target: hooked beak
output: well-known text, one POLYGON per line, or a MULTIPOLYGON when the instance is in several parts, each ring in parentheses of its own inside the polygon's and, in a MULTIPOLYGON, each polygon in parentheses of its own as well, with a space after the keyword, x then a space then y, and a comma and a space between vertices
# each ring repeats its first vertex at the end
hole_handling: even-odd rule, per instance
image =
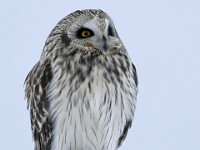
POLYGON ((111 42, 110 39, 103 35, 103 37, 98 41, 96 47, 97 45, 97 49, 98 48, 104 52, 107 52, 110 48, 111 50, 110 43, 111 42))
POLYGON ((107 36, 103 35, 102 37, 98 39, 94 46, 100 50, 105 53, 109 53, 114 50, 121 49, 122 45, 121 40, 116 37, 107 36))
POLYGON ((109 50, 108 49, 107 38, 104 36, 103 35, 102 41, 103 41, 102 45, 102 49, 105 51, 109 50))

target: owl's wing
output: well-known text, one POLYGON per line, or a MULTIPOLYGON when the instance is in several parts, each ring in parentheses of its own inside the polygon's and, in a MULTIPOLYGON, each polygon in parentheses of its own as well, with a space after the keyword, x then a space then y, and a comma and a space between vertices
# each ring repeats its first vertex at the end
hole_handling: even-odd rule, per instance
MULTIPOLYGON (((119 138, 118 143, 118 147, 120 147, 122 143, 125 139, 127 135, 128 131, 132 124, 132 120, 127 120, 125 125, 124 128, 124 129, 120 137, 119 138)), ((132 62, 132 71, 131 69, 132 73, 131 72, 132 76, 132 77, 135 83, 136 88, 134 89, 136 89, 136 93, 135 98, 137 95, 138 81, 137 73, 136 68, 132 62)))
POLYGON ((25 81, 25 94, 27 101, 28 105, 28 109, 30 109, 31 126, 34 140, 35 142, 35 150, 48 150, 50 149, 51 135, 51 125, 52 127, 49 117, 48 119, 49 114, 48 110, 49 106, 47 98, 47 89, 50 82, 52 78, 51 65, 49 60, 46 60, 42 62, 38 62, 29 73, 25 81))

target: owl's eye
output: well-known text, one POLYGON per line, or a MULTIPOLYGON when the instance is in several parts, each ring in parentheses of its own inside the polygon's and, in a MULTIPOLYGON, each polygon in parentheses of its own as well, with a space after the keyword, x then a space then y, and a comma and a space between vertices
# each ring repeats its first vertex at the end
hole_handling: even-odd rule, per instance
POLYGON ((87 28, 82 28, 78 30, 77 33, 77 37, 80 38, 86 38, 90 37, 94 35, 93 31, 87 28))
POLYGON ((82 31, 81 36, 84 37, 89 37, 91 34, 91 32, 87 31, 82 31))

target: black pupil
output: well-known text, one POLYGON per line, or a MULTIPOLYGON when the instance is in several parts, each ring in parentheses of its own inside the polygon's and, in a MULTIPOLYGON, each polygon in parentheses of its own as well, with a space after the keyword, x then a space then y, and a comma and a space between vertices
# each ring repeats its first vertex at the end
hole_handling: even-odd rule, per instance
POLYGON ((84 31, 84 36, 88 36, 90 32, 86 31, 85 33, 84 31))
POLYGON ((81 39, 89 37, 94 35, 93 31, 87 28, 82 28, 77 31, 77 37, 79 38, 83 38, 81 39), (85 37, 82 36, 82 34, 84 31, 84 35, 85 37))

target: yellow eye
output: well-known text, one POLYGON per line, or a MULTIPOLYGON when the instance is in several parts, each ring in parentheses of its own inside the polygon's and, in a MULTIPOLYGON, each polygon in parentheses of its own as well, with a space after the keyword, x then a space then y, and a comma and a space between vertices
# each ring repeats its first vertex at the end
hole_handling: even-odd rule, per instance
POLYGON ((82 31, 81 36, 81 37, 85 38, 91 36, 91 32, 89 31, 82 31))
POLYGON ((78 30, 77 33, 77 37, 81 39, 87 38, 93 36, 94 34, 95 33, 91 30, 87 28, 82 28, 78 30))

